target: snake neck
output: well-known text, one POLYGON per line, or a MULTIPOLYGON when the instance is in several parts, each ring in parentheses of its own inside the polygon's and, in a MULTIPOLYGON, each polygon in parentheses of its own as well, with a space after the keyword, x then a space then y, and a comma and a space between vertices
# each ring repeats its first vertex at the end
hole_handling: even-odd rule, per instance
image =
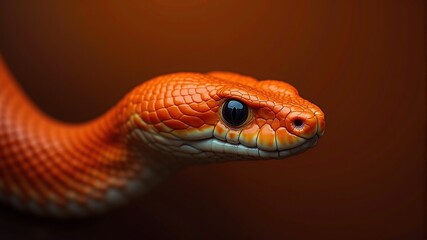
POLYGON ((126 107, 123 101, 99 118, 84 124, 68 124, 56 121, 43 114, 23 93, 13 79, 0 59, 0 200, 19 209, 37 214, 59 217, 78 216, 83 216, 106 211, 112 207, 124 204, 132 197, 144 192, 157 182, 161 177, 166 176, 169 171, 165 171, 137 149, 138 141, 131 136, 131 121, 122 115, 126 107))

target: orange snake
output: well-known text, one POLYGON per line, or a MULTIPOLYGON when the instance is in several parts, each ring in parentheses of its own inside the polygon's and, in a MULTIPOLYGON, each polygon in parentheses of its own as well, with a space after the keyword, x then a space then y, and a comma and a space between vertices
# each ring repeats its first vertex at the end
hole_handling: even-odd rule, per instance
POLYGON ((318 137, 323 136, 325 125, 323 112, 315 105, 300 97, 296 89, 287 83, 274 80, 259 81, 250 77, 228 72, 194 73, 178 73, 161 76, 145 82, 134 89, 104 115, 88 123, 76 124, 67 124, 48 117, 32 104, 13 79, 0 55, 0 201, 20 210, 43 216, 62 217, 85 216, 104 212, 116 206, 120 206, 136 196, 146 191, 169 174, 191 164, 237 160, 249 160, 283 158, 300 152, 316 144, 318 137))

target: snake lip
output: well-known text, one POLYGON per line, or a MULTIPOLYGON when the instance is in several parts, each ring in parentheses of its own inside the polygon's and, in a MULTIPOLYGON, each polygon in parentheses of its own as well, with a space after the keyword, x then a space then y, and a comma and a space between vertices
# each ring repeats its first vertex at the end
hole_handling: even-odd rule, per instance
POLYGON ((316 146, 319 138, 320 138, 320 137, 317 133, 314 137, 309 140, 310 144, 310 146, 308 147, 312 148, 316 146))
POLYGON ((319 137, 317 134, 310 139, 309 139, 303 143, 295 147, 285 150, 280 151, 278 152, 279 158, 281 158, 297 154, 302 152, 310 148, 313 148, 317 143, 319 137))
POLYGON ((305 141, 299 145, 289 149, 279 150, 278 149, 270 151, 263 150, 258 147, 248 147, 241 143, 233 144, 214 137, 205 139, 192 141, 190 140, 172 140, 156 134, 142 131, 136 129, 134 135, 150 145, 159 149, 157 150, 166 151, 179 157, 206 158, 210 158, 216 155, 228 154, 235 155, 235 159, 240 159, 244 160, 247 156, 251 159, 280 159, 300 153, 310 148, 314 147, 317 143, 319 136, 317 135, 309 139, 305 139, 305 141))

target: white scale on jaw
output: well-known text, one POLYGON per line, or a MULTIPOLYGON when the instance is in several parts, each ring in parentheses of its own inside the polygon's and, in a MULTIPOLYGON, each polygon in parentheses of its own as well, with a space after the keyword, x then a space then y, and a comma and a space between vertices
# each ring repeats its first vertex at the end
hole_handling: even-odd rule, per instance
POLYGON ((290 149, 279 151, 265 151, 255 147, 248 147, 241 144, 234 144, 218 139, 213 135, 209 138, 201 140, 179 140, 167 138, 157 133, 146 131, 139 129, 134 129, 133 136, 142 140, 146 144, 155 149, 168 152, 178 156, 187 157, 195 157, 213 156, 217 154, 235 154, 243 157, 252 157, 273 158, 286 157, 294 154, 314 146, 317 142, 317 136, 305 141, 305 142, 298 146, 290 149))

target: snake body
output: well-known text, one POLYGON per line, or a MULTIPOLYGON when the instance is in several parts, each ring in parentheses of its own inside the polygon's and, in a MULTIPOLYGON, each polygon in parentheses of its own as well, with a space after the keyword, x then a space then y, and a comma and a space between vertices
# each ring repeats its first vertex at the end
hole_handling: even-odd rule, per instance
POLYGON ((44 216, 63 217, 85 216, 101 213, 127 202, 134 197, 144 193, 170 173, 192 164, 237 160, 280 159, 303 151, 315 145, 318 138, 324 134, 324 114, 317 106, 300 97, 296 89, 283 81, 269 80, 259 81, 251 77, 228 72, 194 73, 175 73, 154 78, 135 88, 105 114, 90 122, 79 124, 69 124, 52 119, 39 110, 26 96, 15 81, 0 56, 0 201, 22 211, 44 216), (225 121, 222 110, 225 102, 233 98, 248 107, 247 121, 238 126, 232 126, 225 121))

